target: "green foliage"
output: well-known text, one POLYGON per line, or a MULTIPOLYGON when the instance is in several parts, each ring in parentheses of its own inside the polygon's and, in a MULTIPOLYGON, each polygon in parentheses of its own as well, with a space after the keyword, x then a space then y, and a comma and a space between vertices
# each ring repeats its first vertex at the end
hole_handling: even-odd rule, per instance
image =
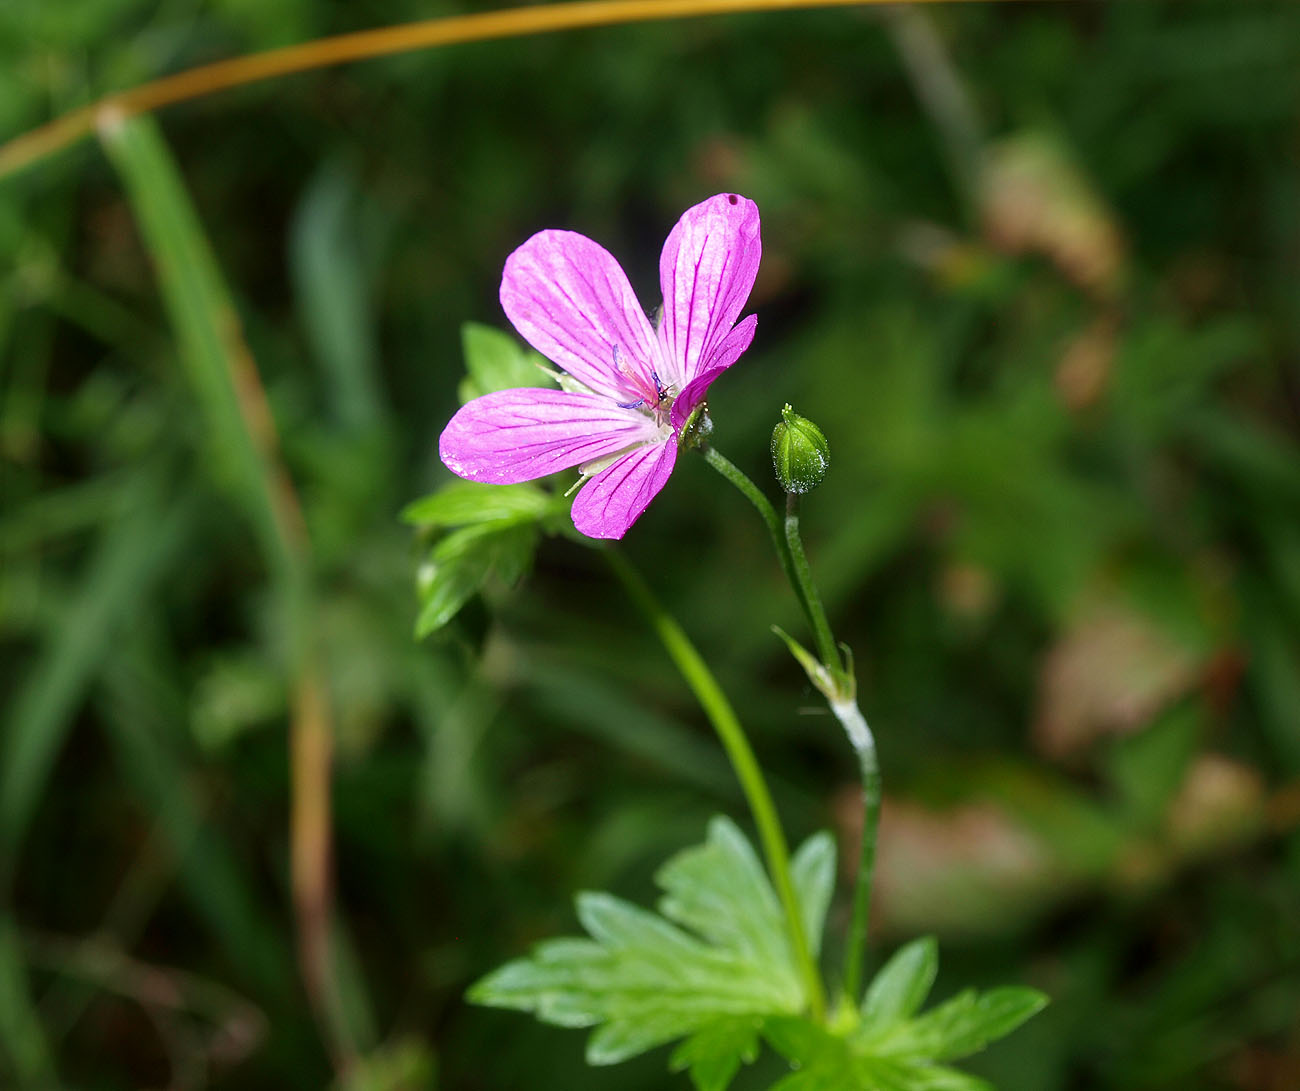
POLYGON ((358 190, 353 176, 338 164, 321 169, 303 196, 292 226, 289 251, 296 295, 314 358, 327 373, 337 418, 351 430, 375 427, 384 416, 383 398, 376 381, 378 349, 374 342, 369 256, 365 251, 367 237, 358 190))
POLYGON ((841 1033, 799 1020, 769 1020, 764 1027, 764 1037, 798 1070, 778 1084, 779 1091, 818 1091, 839 1088, 843 1091, 991 1091, 991 1084, 943 1065, 981 1050, 989 1043, 1005 1036, 1045 1006, 1047 997, 1033 989, 1006 986, 980 994, 970 989, 918 1016, 938 969, 937 942, 929 937, 911 942, 896 953, 871 982, 861 1008, 860 1020, 850 1017, 841 1033))
MULTIPOLYGON (((514 586, 530 567, 541 531, 558 532, 564 525, 569 501, 530 484, 492 485, 454 480, 426 497, 408 504, 402 513, 403 521, 430 531, 449 531, 430 547, 416 577, 420 607, 415 626, 415 636, 421 639, 448 624, 468 601, 490 583, 514 586)), ((460 331, 467 375, 458 388, 462 402, 499 390, 550 383, 541 367, 546 363, 535 351, 523 349, 512 336, 486 325, 466 322, 460 331)))
MULTIPOLYGON (((751 476, 766 479, 773 414, 788 400, 825 429, 837 466, 801 512, 809 555, 838 635, 857 651, 862 705, 878 737, 894 814, 882 851, 874 943, 937 931, 945 949, 938 990, 1050 972, 1053 1007, 967 1066, 1003 1091, 1204 1091, 1289 1080, 1300 999, 1300 854, 1290 804, 1300 763, 1300 474, 1296 107, 1300 99, 1300 4, 1189 1, 1176 5, 927 5, 906 19, 805 11, 644 24, 375 59, 214 96, 160 115, 175 163, 127 186, 93 141, 0 185, 0 778, 13 878, 0 945, 0 1086, 328 1086, 335 1077, 298 972, 287 863, 292 640, 227 394, 201 367, 194 315, 238 313, 312 542, 311 586, 337 730, 332 799, 338 898, 381 1040, 418 1027, 447 1087, 661 1090, 660 1059, 588 1070, 569 1035, 457 1001, 476 971, 554 931, 573 888, 640 891, 651 867, 743 799, 687 693, 594 554, 554 540, 516 595, 494 574, 437 640, 411 641, 413 572, 465 521, 413 533, 396 515, 409 499, 440 488, 436 436, 457 405, 465 319, 505 329, 497 295, 505 256, 541 227, 578 229, 609 246, 653 308, 659 242, 683 207, 722 188, 747 193, 762 208, 764 253, 754 347, 710 391, 716 443, 751 476), (274 1032, 233 1024, 212 1057, 184 1015, 127 999, 120 980, 73 980, 34 953, 44 934, 109 940, 157 976, 180 972, 243 996, 274 1032), (1139 701, 1094 636, 1092 668, 1047 685, 1048 665, 1089 635, 1079 607, 1101 596, 1192 652, 1179 692, 1139 701), (1013 197, 997 208, 1043 211, 1034 222, 991 221, 959 155, 973 143, 1013 197), (162 195, 180 177, 211 263, 135 203, 162 195), (1043 751, 1040 730, 1069 707, 1084 732, 1060 765, 1043 751), (162 285, 149 249, 175 251, 162 285)), ((769 626, 808 640, 752 512, 688 456, 622 545, 709 660, 755 741, 791 825, 854 836, 839 790, 851 760, 769 626)), ((243 52, 472 5, 291 3, 22 0, 0 5, 0 139, 142 79, 243 52)), ((750 1033, 743 1020, 688 1043, 726 1070, 750 1033)), ((769 1049, 732 1086, 767 1086, 769 1049)), ((505 382, 542 382, 530 364, 505 382)))
MULTIPOLYGON (((756 1036, 766 1017, 801 1012, 807 1000, 787 937, 778 900, 752 847, 732 821, 717 816, 710 824, 707 843, 680 853, 661 868, 655 879, 665 892, 655 915, 607 894, 583 893, 577 899, 578 916, 592 939, 559 939, 541 943, 528 958, 509 963, 471 987, 468 998, 477 1003, 533 1012, 540 1020, 562 1026, 597 1027, 586 1045, 589 1064, 613 1064, 678 1038, 688 1038, 671 1058, 674 1069, 689 1068, 697 1089, 725 1089, 741 1062, 754 1059, 756 1036)), ((809 839, 795 856, 794 875, 811 945, 818 947, 833 880, 833 845, 826 834, 809 839)))
POLYGON ((550 385, 547 361, 532 349, 525 348, 511 335, 494 327, 468 321, 461 326, 462 347, 468 376, 457 387, 459 400, 464 403, 488 393, 521 387, 550 385))
POLYGON ((433 530, 449 531, 432 545, 416 577, 420 608, 414 631, 419 639, 445 626, 491 579, 509 587, 517 583, 529 568, 542 528, 551 526, 568 508, 567 501, 528 484, 499 486, 456 481, 406 507, 401 515, 406 522, 433 530))
POLYGON ((938 943, 933 936, 913 941, 899 950, 877 974, 868 987, 861 1006, 862 1019, 866 1026, 889 1027, 910 1019, 920 1008, 932 988, 938 969, 938 943))
MULTIPOLYGON (((806 1002, 782 924, 777 898, 752 847, 732 822, 716 816, 705 845, 682 851, 655 876, 664 892, 655 915, 607 894, 580 893, 576 910, 591 939, 556 939, 540 943, 529 957, 509 963, 475 984, 467 996, 476 1003, 531 1012, 541 1021, 567 1027, 596 1027, 585 1052, 590 1065, 613 1064, 682 1037, 669 1062, 674 1071, 688 1070, 697 1091, 726 1091, 741 1064, 755 1061, 761 1035, 799 1071, 779 1083, 781 1089, 841 1088, 845 1091, 940 1091, 988 1086, 938 1063, 964 1057, 1007 1034, 1045 1005, 1046 997, 1032 989, 1004 988, 981 994, 968 991, 917 1017, 937 970, 937 945, 933 937, 917 941, 900 950, 873 980, 859 1016, 829 1029, 803 1017, 806 1002)), ((834 882, 834 844, 827 834, 808 839, 795 856, 793 875, 811 944, 817 950, 834 882)))
POLYGON ((431 1091, 438 1086, 436 1059, 425 1043, 413 1038, 402 1038, 386 1044, 367 1056, 333 1085, 333 1091, 431 1091))

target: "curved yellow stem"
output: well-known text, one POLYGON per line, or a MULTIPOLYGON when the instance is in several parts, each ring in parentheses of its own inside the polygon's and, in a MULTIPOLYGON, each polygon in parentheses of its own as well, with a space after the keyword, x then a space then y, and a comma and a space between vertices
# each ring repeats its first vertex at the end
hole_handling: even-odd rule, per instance
MULTIPOLYGON (((657 20, 762 11, 882 4, 893 0, 580 0, 433 19, 340 35, 212 63, 115 93, 16 137, 0 146, 0 180, 57 152, 90 134, 105 114, 119 119, 234 87, 299 72, 371 58, 460 43, 555 32, 563 30, 657 20)), ((923 2, 952 2, 948 0, 919 0, 923 2)))

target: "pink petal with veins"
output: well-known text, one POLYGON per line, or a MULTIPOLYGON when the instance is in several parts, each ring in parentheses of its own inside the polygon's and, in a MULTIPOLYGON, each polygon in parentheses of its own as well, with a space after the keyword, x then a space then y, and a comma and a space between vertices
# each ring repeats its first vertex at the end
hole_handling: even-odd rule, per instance
POLYGON ((658 333, 671 377, 660 375, 681 389, 700 375, 716 345, 728 334, 744 306, 757 275, 761 254, 760 221, 757 205, 738 194, 719 194, 689 209, 670 232, 661 255, 660 266, 663 312, 658 333))
POLYGON ((532 236, 507 258, 500 290, 500 301, 509 319, 521 335, 542 354, 596 392, 605 394, 621 403, 637 399, 641 389, 653 389, 652 371, 660 369, 660 350, 652 328, 617 261, 603 247, 579 233, 547 229, 532 236), (620 373, 614 357, 617 346, 619 362, 640 380, 639 385, 620 373))
POLYGON ((752 342, 757 322, 757 315, 750 315, 735 326, 727 336, 717 345, 700 374, 687 385, 676 398, 671 409, 670 420, 675 431, 680 431, 690 414, 705 397, 711 384, 741 356, 752 342))
POLYGON ((453 416, 440 437, 439 450, 442 461, 454 473, 469 480, 499 484, 524 482, 616 453, 632 445, 652 440, 660 433, 655 423, 640 412, 622 408, 600 395, 536 388, 526 388, 491 393, 467 403, 453 416))
POLYGON ((590 479, 577 494, 572 509, 572 516, 576 529, 592 538, 617 539, 622 537, 668 480, 675 464, 678 447, 671 438, 668 442, 644 446, 630 452, 590 479))

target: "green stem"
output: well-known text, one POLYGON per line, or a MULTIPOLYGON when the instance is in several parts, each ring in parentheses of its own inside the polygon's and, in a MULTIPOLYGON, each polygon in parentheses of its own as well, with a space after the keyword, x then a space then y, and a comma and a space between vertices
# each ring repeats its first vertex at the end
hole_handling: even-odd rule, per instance
POLYGON ((855 700, 831 700, 830 707, 845 729, 859 760, 863 790, 863 823, 860 852, 848 941, 845 954, 844 989, 850 1003, 857 1004, 862 984, 862 967, 869 922, 871 896, 881 801, 881 774, 873 735, 855 700))
POLYGON ((791 875, 787 842, 766 782, 739 720, 709 668, 676 621, 664 611, 637 570, 617 551, 610 549, 602 552, 637 607, 642 611, 699 702, 719 736, 747 798, 785 915, 795 958, 802 976, 813 1017, 819 1022, 825 1018, 825 1002, 821 980, 810 951, 791 875))
POLYGON ((766 524, 781 566, 808 620, 812 625, 812 612, 796 574, 780 519, 774 507, 764 494, 747 475, 710 445, 702 452, 707 463, 738 489, 751 502, 766 524))
POLYGON ((844 991, 856 1003, 861 988, 863 959, 868 929, 881 798, 881 778, 874 738, 854 698, 851 659, 847 665, 839 653, 821 598, 815 586, 799 530, 798 496, 788 493, 786 517, 783 524, 773 506, 748 476, 713 448, 704 449, 705 460, 749 499, 765 522, 784 571, 814 633, 819 657, 828 676, 820 684, 833 712, 845 730, 859 760, 863 790, 863 830, 844 972, 844 991))
POLYGON ((799 532, 798 509, 798 496, 791 492, 787 497, 787 510, 784 525, 784 537, 789 554, 797 593, 804 605, 815 636, 819 655, 825 667, 838 676, 843 674, 841 659, 821 600, 815 586, 799 532))

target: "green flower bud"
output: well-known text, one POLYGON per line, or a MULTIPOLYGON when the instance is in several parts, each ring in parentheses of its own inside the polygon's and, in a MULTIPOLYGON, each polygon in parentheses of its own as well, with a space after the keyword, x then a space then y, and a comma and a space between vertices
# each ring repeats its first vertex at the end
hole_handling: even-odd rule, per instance
POLYGON ((771 445, 775 475, 782 488, 788 493, 803 494, 817 487, 824 479, 829 469, 830 459, 829 445, 822 431, 811 421, 794 413, 790 405, 786 404, 782 411, 782 421, 775 426, 772 436, 771 445))
POLYGON ((708 412, 707 402, 701 401, 694 409, 681 429, 678 438, 678 447, 687 450, 698 450, 705 447, 713 430, 713 424, 708 412))

